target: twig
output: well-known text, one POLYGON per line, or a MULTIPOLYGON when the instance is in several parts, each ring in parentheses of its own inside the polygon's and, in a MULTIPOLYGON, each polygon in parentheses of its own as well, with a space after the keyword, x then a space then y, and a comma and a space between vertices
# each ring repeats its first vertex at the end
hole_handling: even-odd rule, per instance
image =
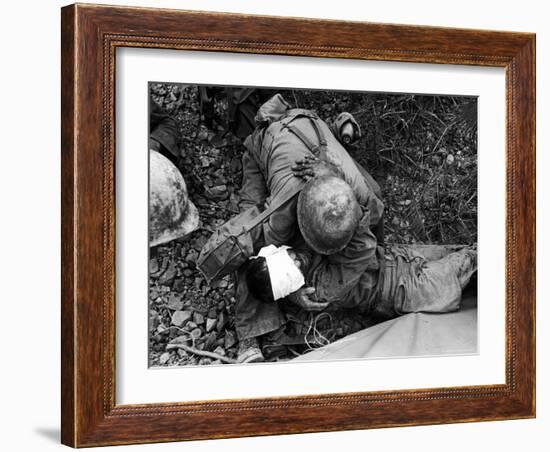
POLYGON ((387 112, 385 113, 380 116, 380 119, 383 119, 391 115, 397 115, 406 113, 406 111, 402 110, 400 111, 393 111, 387 112))
POLYGON ((434 153, 437 149, 444 136, 445 136, 450 127, 451 127, 455 124, 453 123, 454 124, 447 125, 440 136, 438 140, 432 149, 430 155, 434 153))
POLYGON ((426 110, 422 110, 422 114, 424 114, 432 117, 439 121, 443 126, 447 126, 447 124, 443 121, 435 114, 432 112, 426 110))
POLYGON ((295 90, 292 90, 292 94, 294 99, 295 104, 295 108, 300 108, 299 105, 295 92, 295 90))
MULTIPOLYGON (((180 331, 182 333, 186 335, 190 338, 192 342, 192 346, 195 347, 195 339, 193 335, 179 327, 175 326, 168 326, 165 331, 169 330, 170 329, 176 329, 180 331)), ((175 345, 173 344, 167 344, 170 345, 175 345)))
POLYGON ((475 197, 477 193, 475 191, 466 202, 466 203, 464 204, 469 205, 470 201, 475 197))
POLYGON ((228 364, 235 364, 238 362, 233 359, 225 357, 216 353, 207 351, 199 350, 193 347, 188 346, 184 344, 169 344, 166 346, 166 350, 181 349, 194 354, 207 357, 214 359, 219 360, 228 364))

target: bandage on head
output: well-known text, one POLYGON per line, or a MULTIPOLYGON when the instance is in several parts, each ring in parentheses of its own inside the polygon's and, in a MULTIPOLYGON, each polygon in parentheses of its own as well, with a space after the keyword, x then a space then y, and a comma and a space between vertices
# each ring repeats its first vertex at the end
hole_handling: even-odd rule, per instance
POLYGON ((274 301, 282 299, 301 288, 305 283, 303 275, 288 253, 289 247, 285 246, 277 247, 272 244, 261 249, 257 257, 265 257, 270 279, 273 296, 274 301))

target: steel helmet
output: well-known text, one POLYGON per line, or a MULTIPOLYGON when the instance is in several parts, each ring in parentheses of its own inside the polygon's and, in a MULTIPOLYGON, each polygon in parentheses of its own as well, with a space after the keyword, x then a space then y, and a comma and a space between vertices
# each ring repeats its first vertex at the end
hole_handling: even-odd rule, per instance
POLYGON ((184 236, 198 228, 199 218, 197 209, 189 199, 185 182, 181 173, 171 161, 158 152, 151 150, 150 155, 149 211, 149 246, 155 246, 184 236))
POLYGON ((309 180, 301 191, 298 199, 297 216, 299 227, 306 242, 313 250, 321 254, 332 254, 341 250, 347 245, 354 233, 360 220, 360 208, 352 189, 344 180, 333 176, 321 176, 309 180))

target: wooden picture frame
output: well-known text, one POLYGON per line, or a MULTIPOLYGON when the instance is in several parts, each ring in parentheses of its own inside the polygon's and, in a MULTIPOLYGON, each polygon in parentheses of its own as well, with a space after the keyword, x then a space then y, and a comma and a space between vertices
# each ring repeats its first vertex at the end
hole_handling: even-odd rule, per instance
POLYGON ((77 4, 62 8, 62 422, 62 443, 75 447, 188 440, 492 420, 535 417, 535 38, 533 34, 290 18, 151 9, 84 5, 77 4), (319 395, 309 396, 120 406, 115 403, 115 110, 115 51, 119 46, 321 57, 502 67, 506 70, 506 383, 499 385, 319 395))

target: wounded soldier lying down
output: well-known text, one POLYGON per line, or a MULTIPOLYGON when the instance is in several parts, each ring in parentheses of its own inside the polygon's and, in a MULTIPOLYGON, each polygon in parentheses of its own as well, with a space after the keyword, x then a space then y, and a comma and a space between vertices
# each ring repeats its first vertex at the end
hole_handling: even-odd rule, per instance
MULTIPOLYGON (((259 254, 248 261, 246 272, 247 285, 251 293, 265 302, 275 302, 286 297, 291 301, 307 310, 357 308, 365 314, 387 319, 413 312, 447 312, 459 309, 462 291, 477 268, 477 251, 469 247, 464 247, 453 252, 441 246, 391 246, 384 251, 379 247, 369 227, 370 220, 368 211, 356 204, 354 208, 357 219, 357 225, 351 239, 345 248, 331 255, 318 254, 309 248, 298 249, 270 246, 262 248, 259 254)), ((309 182, 300 196, 316 196, 327 181, 320 178, 309 182)))

